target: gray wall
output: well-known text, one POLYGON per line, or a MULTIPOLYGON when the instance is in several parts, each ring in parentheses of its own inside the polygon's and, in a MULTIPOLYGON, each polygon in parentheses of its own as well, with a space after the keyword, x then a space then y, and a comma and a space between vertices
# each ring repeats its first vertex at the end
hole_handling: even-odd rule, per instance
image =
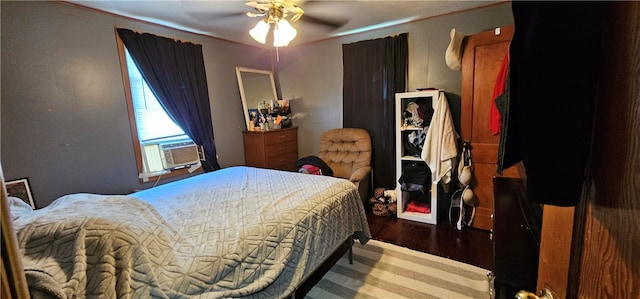
POLYGON ((461 88, 461 73, 447 68, 444 62, 444 52, 449 42, 449 30, 454 27, 469 34, 513 23, 509 2, 481 9, 429 19, 366 33, 347 36, 301 46, 280 49, 280 61, 275 61, 273 52, 110 15, 58 2, 1 1, 1 137, 0 154, 5 180, 29 177, 37 207, 43 207, 61 195, 78 192, 113 194, 127 193, 134 189, 150 187, 149 183, 141 185, 138 181, 122 79, 116 47, 114 27, 120 27, 203 44, 215 137, 221 166, 242 165, 244 161, 241 131, 245 128, 235 73, 235 65, 263 69, 276 68, 279 98, 292 99, 292 110, 303 117, 293 121, 299 128, 299 155, 303 156, 316 154, 320 132, 342 126, 342 44, 409 32, 409 91, 421 87, 440 87, 452 93, 454 118, 459 116, 459 96, 461 88))
POLYGON ((137 188, 146 188, 151 184, 139 184, 118 56, 114 28, 121 27, 202 44, 217 148, 221 167, 244 164, 242 132, 245 126, 235 72, 235 66, 269 69, 272 64, 269 51, 135 21, 58 2, 2 1, 1 14, 2 87, 1 94, 2 149, 1 158, 5 179, 29 178, 37 206, 42 207, 61 195, 77 192, 87 192, 113 194, 128 193, 137 188))
MULTIPOLYGON (((299 153, 300 157, 317 153, 320 133, 332 128, 342 127, 342 45, 359 41, 386 37, 408 32, 409 51, 408 92, 423 87, 434 87, 444 89, 448 95, 454 120, 459 128, 461 83, 461 72, 452 70, 446 66, 444 55, 450 40, 450 30, 454 28, 468 35, 495 28, 513 24, 511 5, 507 2, 474 10, 441 16, 369 32, 347 36, 301 46, 280 49, 280 61, 275 63, 282 97, 289 99, 295 96, 292 107, 294 113, 298 113, 304 118, 294 121, 294 125, 299 126, 299 136, 304 136, 304 141, 299 144, 299 153)), ((395 153, 389 153, 390 157, 395 153)))

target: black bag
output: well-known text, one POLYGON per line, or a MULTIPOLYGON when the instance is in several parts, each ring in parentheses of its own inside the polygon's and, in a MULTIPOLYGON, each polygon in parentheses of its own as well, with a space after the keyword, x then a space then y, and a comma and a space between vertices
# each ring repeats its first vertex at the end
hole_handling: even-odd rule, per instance
POLYGON ((333 176, 333 172, 331 168, 320 158, 316 156, 309 156, 302 158, 297 161, 296 162, 294 166, 298 169, 299 169, 304 165, 312 165, 317 167, 321 169, 322 175, 329 176, 333 176))
MULTIPOLYGON (((425 162, 421 161, 402 161, 402 175, 398 181, 401 185, 401 189, 404 191, 419 191, 423 192, 425 191, 425 186, 430 186, 431 176, 431 172, 429 168, 425 162)), ((428 188, 426 190, 430 190, 428 188)))

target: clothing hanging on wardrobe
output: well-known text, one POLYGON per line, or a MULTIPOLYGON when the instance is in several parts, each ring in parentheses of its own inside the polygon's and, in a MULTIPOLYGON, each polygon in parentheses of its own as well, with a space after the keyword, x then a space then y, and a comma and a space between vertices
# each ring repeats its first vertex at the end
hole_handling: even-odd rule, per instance
POLYGON ((430 125, 427 131, 421 157, 427 164, 431 170, 432 175, 431 178, 433 183, 436 184, 441 181, 446 184, 451 181, 452 170, 458 154, 457 149, 457 140, 459 136, 455 128, 446 96, 444 91, 440 91, 437 103, 436 103, 430 125))
POLYGON ((503 100, 499 98, 505 96, 505 92, 507 81, 509 66, 509 53, 507 52, 504 57, 494 87, 493 95, 491 103, 490 116, 490 128, 493 135, 497 135, 500 134, 500 129, 502 121, 501 116, 499 112, 498 103, 503 100))

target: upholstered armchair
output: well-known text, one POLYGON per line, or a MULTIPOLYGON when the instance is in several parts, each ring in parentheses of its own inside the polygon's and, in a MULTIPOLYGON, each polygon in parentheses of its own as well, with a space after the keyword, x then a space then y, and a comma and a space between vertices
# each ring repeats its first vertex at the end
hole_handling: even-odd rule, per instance
POLYGON ((367 201, 370 191, 371 169, 371 159, 372 149, 370 136, 366 130, 358 128, 337 128, 322 133, 320 137, 319 152, 318 156, 333 169, 334 176, 347 179, 354 183, 358 189, 360 196, 363 201, 367 201))

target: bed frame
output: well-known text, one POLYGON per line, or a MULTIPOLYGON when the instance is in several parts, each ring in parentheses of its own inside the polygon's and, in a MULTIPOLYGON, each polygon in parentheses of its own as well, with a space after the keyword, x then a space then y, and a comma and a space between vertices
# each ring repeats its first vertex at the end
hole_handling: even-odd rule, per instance
POLYGON ((322 278, 346 253, 348 254, 349 264, 353 264, 353 254, 352 247, 354 243, 354 238, 353 236, 349 238, 330 255, 306 280, 304 280, 294 293, 285 298, 290 299, 304 298, 305 296, 322 278))
POLYGON ((20 252, 18 248, 16 234, 13 227, 9 210, 6 191, 1 171, 0 172, 0 179, 2 179, 1 198, 1 230, 2 246, 1 250, 2 256, 2 264, 0 278, 2 276, 0 290, 0 297, 5 298, 26 299, 30 297, 25 276, 22 265, 20 252))

